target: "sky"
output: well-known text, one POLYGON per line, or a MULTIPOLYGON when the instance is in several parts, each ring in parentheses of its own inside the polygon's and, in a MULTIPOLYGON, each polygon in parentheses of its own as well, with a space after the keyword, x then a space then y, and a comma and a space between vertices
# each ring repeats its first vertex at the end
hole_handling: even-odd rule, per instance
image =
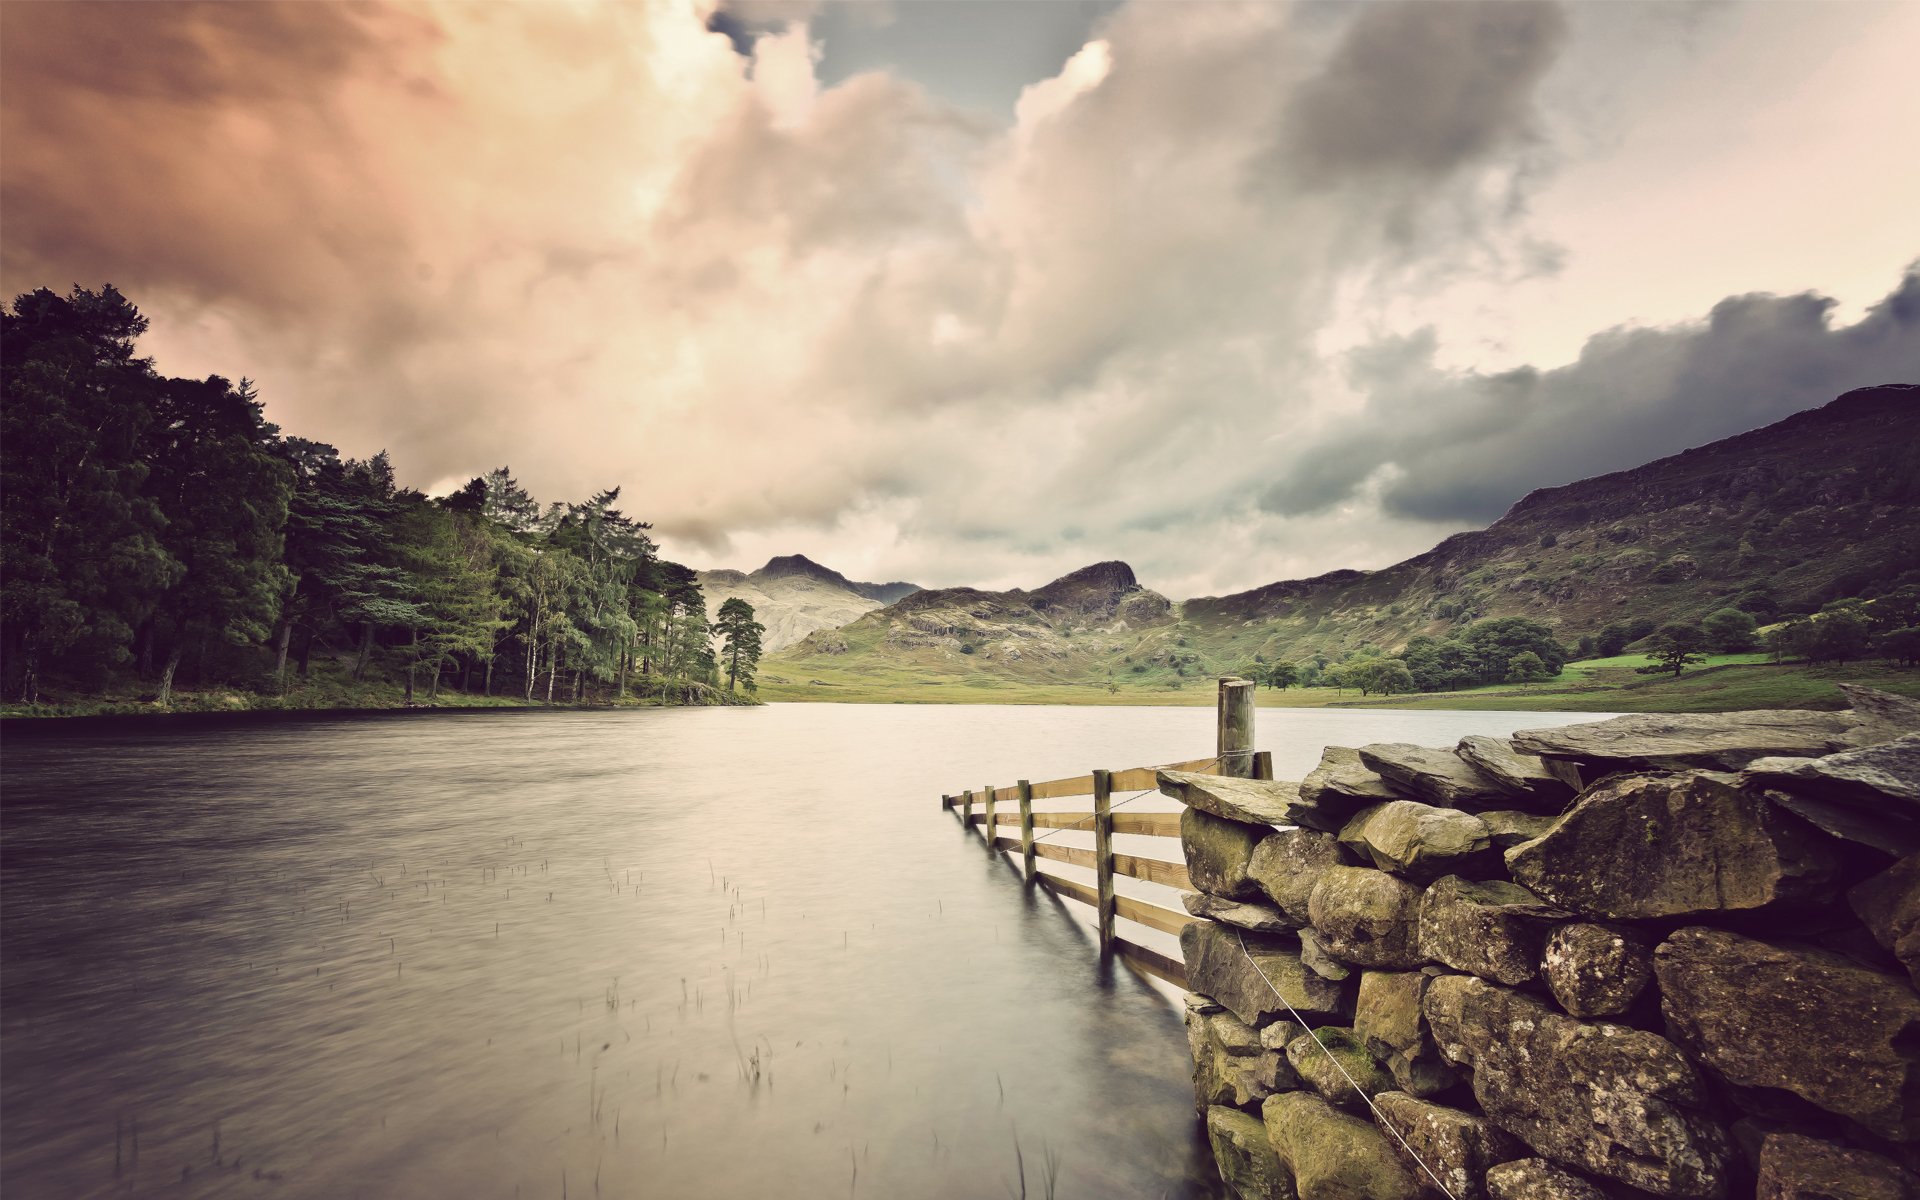
POLYGON ((1920 379, 1920 88, 1911 71, 1920 3, 1271 2, 825 3, 777 0, 359 5, 150 2, 0 5, 0 289, 117 285, 152 319, 143 347, 165 373, 253 378, 274 422, 358 457, 388 449, 404 482, 438 494, 503 463, 547 501, 619 486, 627 513, 652 522, 666 553, 698 567, 747 567, 800 552, 860 579, 1028 588, 1095 560, 1126 559, 1146 585, 1178 599, 1398 560, 1496 518, 1527 491, 1634 465, 1814 407, 1853 386, 1920 379))

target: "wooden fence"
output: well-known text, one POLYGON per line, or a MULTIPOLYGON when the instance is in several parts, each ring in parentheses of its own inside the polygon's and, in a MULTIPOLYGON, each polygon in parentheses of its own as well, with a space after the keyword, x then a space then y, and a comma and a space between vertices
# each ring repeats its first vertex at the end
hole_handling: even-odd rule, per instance
POLYGON ((1062 898, 1094 909, 1102 954, 1116 954, 1143 971, 1185 989, 1185 964, 1124 935, 1115 928, 1119 920, 1175 935, 1196 919, 1183 911, 1114 892, 1114 876, 1122 875, 1182 890, 1194 890, 1179 845, 1181 813, 1113 812, 1113 793, 1156 789, 1158 772, 1165 770, 1272 779, 1271 756, 1253 750, 1254 684, 1234 677, 1219 680, 1216 753, 1209 758, 1115 771, 1096 769, 1085 775, 1036 783, 1022 780, 1011 787, 988 787, 940 797, 942 810, 957 810, 966 828, 980 827, 989 851, 1020 854, 1026 881, 1062 898), (1116 853, 1111 842, 1116 833, 1172 839, 1171 859, 1116 853), (1035 836, 1035 830, 1090 829, 1095 843, 1092 848, 1059 844, 1035 836), (1039 868, 1039 860, 1056 861, 1093 870, 1097 882, 1093 888, 1039 868), (1074 799, 1091 796, 1091 808, 1034 809, 1033 802, 1074 799), (1017 826, 1018 837, 999 832, 1017 826))

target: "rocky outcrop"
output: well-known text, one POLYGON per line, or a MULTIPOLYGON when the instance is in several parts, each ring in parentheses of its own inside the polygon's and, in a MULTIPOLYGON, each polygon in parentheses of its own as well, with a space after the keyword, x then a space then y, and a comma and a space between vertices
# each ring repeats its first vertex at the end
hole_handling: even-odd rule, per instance
POLYGON ((1654 954, 1663 1012, 1675 1038, 1716 1074, 1739 1087, 1784 1090, 1895 1142, 1920 1141, 1920 999, 1906 983, 1824 950, 1766 942, 1718 929, 1689 926, 1663 941, 1654 954))
POLYGON ((1159 771, 1156 783, 1162 793, 1180 801, 1190 809, 1197 809, 1219 818, 1254 825, 1298 825, 1310 808, 1300 800, 1300 784, 1173 771, 1159 771))
POLYGON ((1816 830, 1739 786, 1732 775, 1697 772, 1639 774, 1609 778, 1589 788, 1547 835, 1509 850, 1505 859, 1514 879, 1549 902, 1583 915, 1613 920, 1684 917, 1759 909, 1811 895, 1831 878, 1837 858, 1816 830))
MULTIPOLYGON (((1323 827, 1273 830, 1220 803, 1199 817, 1258 832, 1250 853, 1242 836, 1187 907, 1207 919, 1182 935, 1193 983, 1228 1003, 1201 1025, 1195 1052, 1197 1098, 1211 1110, 1260 1108, 1279 1173, 1304 1196, 1362 1200, 1420 1190, 1461 1200, 1731 1200, 1755 1194, 1799 1200, 1920 1200, 1909 1172, 1920 1164, 1920 825, 1906 771, 1920 702, 1861 692, 1856 712, 1636 718, 1463 743, 1455 752, 1388 745, 1328 752, 1298 801, 1323 827), (1321 1007, 1287 1013, 1272 988, 1321 1007), (1257 901, 1210 894, 1243 887, 1257 884, 1257 901)), ((1242 1145, 1221 1142, 1223 1173, 1255 1189, 1271 1186, 1242 1145)), ((1295 801, 1284 785, 1250 792, 1295 801)))
POLYGON ((1463 975, 1437 978, 1426 995, 1424 1012, 1442 1053, 1448 1060, 1471 1069, 1473 1093, 1487 1117, 1547 1157, 1661 1196, 1718 1198, 1726 1193, 1729 1144, 1725 1131, 1710 1117, 1708 1094, 1696 1070, 1672 1043, 1656 1035, 1622 1026, 1581 1022, 1528 995, 1463 975))

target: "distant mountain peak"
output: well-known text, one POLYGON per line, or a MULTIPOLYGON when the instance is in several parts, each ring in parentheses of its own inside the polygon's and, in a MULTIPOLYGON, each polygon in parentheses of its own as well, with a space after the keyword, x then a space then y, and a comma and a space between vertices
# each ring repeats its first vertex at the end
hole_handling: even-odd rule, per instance
POLYGON ((1120 560, 1110 560, 1083 567, 1057 579, 1037 590, 1039 592, 1098 590, 1117 592, 1137 590, 1140 586, 1130 565, 1120 560))
POLYGON ((840 573, 801 554, 774 557, 747 577, 759 581, 798 577, 810 578, 884 604, 889 604, 922 589, 917 585, 902 581, 879 583, 852 581, 840 573))

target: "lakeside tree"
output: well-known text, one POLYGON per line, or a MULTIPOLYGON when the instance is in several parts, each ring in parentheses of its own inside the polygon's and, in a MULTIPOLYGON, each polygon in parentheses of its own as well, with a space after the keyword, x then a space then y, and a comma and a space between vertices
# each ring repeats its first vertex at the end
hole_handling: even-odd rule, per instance
POLYGON ((1555 673, 1549 670, 1543 660, 1533 651, 1524 651, 1509 659, 1505 682, 1520 685, 1546 681, 1554 677, 1555 673))
POLYGON ((617 488, 544 507, 502 466, 437 499, 401 486, 387 454, 347 460, 333 446, 286 435, 268 422, 250 381, 166 379, 134 347, 148 322, 111 286, 59 295, 44 288, 18 296, 0 314, 0 582, 0 683, 8 700, 43 701, 50 681, 70 696, 142 689, 163 706, 184 686, 289 694, 296 678, 320 703, 356 703, 356 688, 396 687, 408 702, 448 687, 494 694, 499 684, 526 699, 583 700, 596 690, 623 698, 636 678, 647 696, 688 700, 719 695, 703 595, 693 571, 660 558, 644 524, 620 513, 617 488))
POLYGON ((752 605, 738 597, 732 597, 721 604, 713 630, 722 639, 722 655, 727 664, 728 691, 733 692, 737 683, 744 683, 749 691, 756 690, 755 673, 762 650, 761 645, 764 626, 756 621, 752 605))
POLYGON ((1686 666, 1704 662, 1704 656, 1699 652, 1706 646, 1706 636, 1699 626, 1681 623, 1674 623, 1662 627, 1649 637, 1647 655, 1655 661, 1651 664, 1637 669, 1638 673, 1653 674, 1670 673, 1677 677, 1683 672, 1686 666))
POLYGON ((1754 649, 1756 622, 1751 614, 1737 607, 1726 607, 1714 611, 1704 618, 1701 624, 1707 647, 1717 653, 1741 653, 1754 649))

